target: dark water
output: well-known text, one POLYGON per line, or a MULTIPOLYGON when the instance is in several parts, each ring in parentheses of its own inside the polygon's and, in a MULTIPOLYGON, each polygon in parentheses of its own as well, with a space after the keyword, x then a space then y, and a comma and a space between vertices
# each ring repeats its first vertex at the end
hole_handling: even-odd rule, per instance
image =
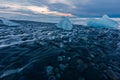
MULTIPOLYGON (((71 31, 67 31, 55 28, 55 24, 31 22, 17 21, 22 24, 21 26, 16 28, 1 27, 1 32, 3 28, 4 29, 8 30, 7 31, 3 31, 0 38, 4 42, 7 38, 8 45, 13 43, 10 42, 19 42, 16 44, 0 48, 0 80, 120 80, 120 42, 119 44, 120 38, 120 31, 117 29, 92 28, 76 25, 74 25, 74 29, 71 31), (4 37, 10 35, 17 35, 17 40, 10 36, 11 37, 4 37), (24 41, 20 44, 19 41, 24 41), (24 34, 23 36, 18 36, 19 35, 21 35, 24 34), (28 35, 24 35, 26 34, 30 34, 28 35), (8 31, 9 33, 6 32, 8 31)), ((2 41, 1 44, 2 46, 2 41)))

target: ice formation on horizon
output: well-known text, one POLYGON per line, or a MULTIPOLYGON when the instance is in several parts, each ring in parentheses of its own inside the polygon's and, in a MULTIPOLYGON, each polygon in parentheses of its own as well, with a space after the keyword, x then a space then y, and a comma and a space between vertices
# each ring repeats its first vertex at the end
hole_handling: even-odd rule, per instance
POLYGON ((72 30, 73 26, 70 20, 68 20, 70 19, 66 17, 62 17, 62 19, 56 26, 59 28, 66 30, 72 30))
POLYGON ((0 18, 0 25, 11 26, 19 26, 21 24, 16 23, 6 19, 7 18, 0 18))
POLYGON ((105 14, 102 18, 98 19, 88 19, 87 22, 87 26, 97 27, 106 28, 115 28, 119 26, 118 22, 115 21, 111 19, 106 15, 105 14))

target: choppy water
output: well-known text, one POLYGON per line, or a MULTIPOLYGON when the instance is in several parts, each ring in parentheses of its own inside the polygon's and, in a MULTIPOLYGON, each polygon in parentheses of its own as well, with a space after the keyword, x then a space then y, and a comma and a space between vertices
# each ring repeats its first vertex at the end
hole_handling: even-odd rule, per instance
POLYGON ((93 28, 92 28, 84 26, 74 25, 74 29, 70 31, 67 31, 56 28, 55 24, 45 23, 28 22, 22 21, 17 21, 22 25, 18 27, 10 27, 4 26, 0 27, 0 79, 3 80, 120 80, 120 53, 120 30, 116 29, 93 28))

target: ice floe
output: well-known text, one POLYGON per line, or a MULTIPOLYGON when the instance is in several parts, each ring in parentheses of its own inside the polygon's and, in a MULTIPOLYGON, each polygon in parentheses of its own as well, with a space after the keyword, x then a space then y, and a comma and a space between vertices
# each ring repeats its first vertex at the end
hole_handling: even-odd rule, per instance
POLYGON ((111 19, 106 15, 105 14, 102 18, 98 19, 88 19, 87 22, 87 26, 97 27, 104 28, 117 28, 119 26, 118 22, 111 19))
POLYGON ((0 18, 0 25, 4 26, 2 25, 9 26, 19 26, 20 24, 14 22, 6 19, 7 18, 0 18))

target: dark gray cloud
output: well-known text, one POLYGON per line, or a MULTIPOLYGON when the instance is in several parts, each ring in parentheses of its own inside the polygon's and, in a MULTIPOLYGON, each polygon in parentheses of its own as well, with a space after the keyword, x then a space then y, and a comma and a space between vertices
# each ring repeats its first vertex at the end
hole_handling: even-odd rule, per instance
POLYGON ((80 13, 74 13, 75 15, 82 16, 80 15, 85 16, 101 16, 105 14, 107 14, 111 16, 112 17, 116 16, 117 14, 117 16, 120 15, 120 9, 119 11, 120 5, 120 0, 91 0, 90 4, 81 6, 82 5, 77 4, 76 7, 77 5, 77 10, 76 8, 74 12, 80 11, 83 13, 78 14, 80 13), (78 8, 81 7, 82 7, 82 10, 78 8))
MULTIPOLYGON (((9 4, 12 3, 18 3, 15 5, 19 4, 23 5, 26 6, 24 5, 35 6, 46 6, 48 7, 50 11, 56 11, 62 13, 70 13, 76 16, 81 17, 99 17, 105 14, 107 14, 112 17, 120 17, 120 9, 119 11, 120 5, 120 0, 81 0, 83 1, 79 0, 1 0, 1 3, 0 4, 5 3, 9 4)), ((21 10, 16 10, 16 12, 20 12, 29 14, 33 14, 34 16, 34 12, 27 10, 23 10, 19 9, 21 10)), ((6 7, 2 6, 1 8, 0 6, 0 10, 9 9, 9 7, 6 7)))

